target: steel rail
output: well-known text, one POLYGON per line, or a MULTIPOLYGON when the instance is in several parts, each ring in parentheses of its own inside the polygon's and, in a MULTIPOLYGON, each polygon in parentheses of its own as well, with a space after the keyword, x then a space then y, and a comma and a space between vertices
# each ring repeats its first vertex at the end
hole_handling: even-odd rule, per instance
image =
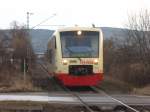
POLYGON ((117 102, 126 107, 129 109, 130 109, 135 112, 140 112, 140 111, 130 106, 119 100, 115 98, 114 98, 106 93, 106 92, 103 91, 98 89, 99 88, 93 87, 91 87, 93 90, 99 92, 97 93, 102 93, 106 96, 117 102))
POLYGON ((91 109, 89 105, 85 102, 84 102, 80 96, 75 93, 70 91, 67 87, 63 86, 66 91, 74 96, 79 100, 82 105, 83 103, 83 105, 89 112, 93 112, 95 111, 91 109))
POLYGON ((49 73, 47 69, 45 69, 47 68, 43 66, 45 65, 42 65, 39 61, 38 63, 44 70, 45 71, 48 73, 49 73))

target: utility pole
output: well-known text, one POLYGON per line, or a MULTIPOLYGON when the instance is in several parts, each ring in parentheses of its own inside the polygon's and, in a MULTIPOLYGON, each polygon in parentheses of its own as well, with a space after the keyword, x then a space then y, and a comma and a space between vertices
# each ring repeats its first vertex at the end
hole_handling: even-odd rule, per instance
MULTIPOLYGON (((29 35, 30 25, 29 26, 30 23, 30 15, 33 15, 33 13, 27 12, 27 31, 29 35)), ((30 48, 27 44, 27 59, 29 59, 29 64, 30 62, 31 56, 30 51, 31 53, 30 48)), ((29 37, 28 39, 30 40, 29 37)))
POLYGON ((23 64, 23 82, 25 86, 26 84, 26 59, 24 57, 23 64))
MULTIPOLYGON (((26 72, 29 67, 27 66, 31 66, 31 53, 30 46, 27 45, 26 53, 27 51, 26 56, 23 61, 23 76, 24 84, 26 84, 26 72)), ((27 15, 26 19, 27 17, 27 21, 26 28, 27 26, 27 31, 29 34, 30 28, 30 15, 33 15, 33 13, 28 12, 26 13, 27 15)), ((52 15, 39 23, 31 28, 31 29, 35 29, 34 28, 41 25, 42 24, 55 16, 57 15, 55 14, 52 15)))
MULTIPOLYGON (((26 54, 25 58, 23 60, 23 74, 24 86, 26 83, 26 74, 29 64, 31 60, 30 61, 31 57, 30 51, 31 53, 30 48, 27 44, 26 54)), ((26 13, 27 15, 27 25, 26 23, 27 30, 28 34, 29 33, 30 25, 29 27, 30 15, 33 15, 33 13, 28 12, 26 13)))
POLYGON ((30 19, 30 15, 33 15, 33 13, 27 12, 27 29, 31 28, 30 27, 29 25, 30 19))
POLYGON ((27 29, 29 29, 29 12, 27 12, 27 29))

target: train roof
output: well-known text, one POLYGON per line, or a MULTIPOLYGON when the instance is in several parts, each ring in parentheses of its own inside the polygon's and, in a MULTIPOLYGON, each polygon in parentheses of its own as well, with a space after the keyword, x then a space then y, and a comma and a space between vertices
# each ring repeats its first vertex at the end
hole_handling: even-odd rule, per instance
MULTIPOLYGON (((89 27, 80 27, 77 26, 73 27, 67 27, 58 29, 52 34, 55 35, 59 32, 68 31, 76 31, 80 30, 85 31, 98 31, 102 32, 101 28, 89 27)), ((51 39, 50 37, 49 39, 51 39)))
POLYGON ((100 31, 100 28, 86 27, 64 27, 66 28, 62 28, 55 31, 57 32, 58 30, 58 32, 67 31, 72 31, 83 30, 87 31, 85 30, 92 31, 100 31))

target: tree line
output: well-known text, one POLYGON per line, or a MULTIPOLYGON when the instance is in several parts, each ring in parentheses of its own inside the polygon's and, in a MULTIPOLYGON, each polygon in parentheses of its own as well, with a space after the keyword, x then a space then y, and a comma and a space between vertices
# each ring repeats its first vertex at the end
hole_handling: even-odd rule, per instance
POLYGON ((122 39, 115 38, 105 39, 104 42, 104 56, 105 64, 104 69, 105 67, 105 73, 110 75, 123 81, 134 85, 140 87, 150 84, 150 12, 147 10, 143 10, 145 11, 142 11, 137 14, 133 15, 129 15, 127 25, 126 23, 126 28, 127 28, 124 32, 126 35, 126 37, 122 39))
POLYGON ((31 41, 31 39, 29 33, 29 29, 27 29, 24 25, 20 25, 16 22, 14 21, 11 25, 11 26, 10 30, 4 31, 6 30, 0 30, 0 68, 3 69, 5 68, 5 69, 10 70, 6 68, 12 68, 18 69, 17 68, 21 69, 21 63, 23 63, 23 60, 26 60, 26 63, 32 67, 31 64, 35 61, 35 57, 32 46, 31 41))

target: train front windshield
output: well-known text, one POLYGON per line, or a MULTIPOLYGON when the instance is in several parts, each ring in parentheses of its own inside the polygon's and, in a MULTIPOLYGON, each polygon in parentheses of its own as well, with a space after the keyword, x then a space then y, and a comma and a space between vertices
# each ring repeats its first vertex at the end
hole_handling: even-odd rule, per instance
POLYGON ((65 58, 78 58, 76 57, 83 58, 98 58, 99 54, 99 32, 93 31, 66 31, 64 32, 60 32, 60 36, 62 52, 62 57, 65 58))

